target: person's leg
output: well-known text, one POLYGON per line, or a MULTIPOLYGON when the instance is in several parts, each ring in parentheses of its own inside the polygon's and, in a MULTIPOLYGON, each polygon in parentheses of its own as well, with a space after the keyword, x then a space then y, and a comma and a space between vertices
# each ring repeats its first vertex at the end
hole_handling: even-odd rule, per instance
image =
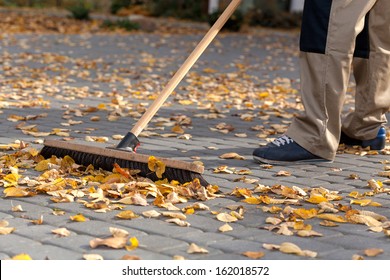
POLYGON ((343 122, 342 131, 348 136, 356 139, 365 140, 376 139, 379 130, 387 121, 385 114, 390 109, 390 18, 389 14, 390 8, 390 1, 382 0, 378 0, 369 15, 368 27, 368 31, 365 37, 369 44, 369 52, 365 58, 364 53, 354 61, 354 73, 356 85, 355 110, 347 115, 343 122))
POLYGON ((373 8, 376 0, 356 0, 352 1, 346 0, 313 0, 305 2, 306 14, 310 13, 307 20, 312 22, 303 22, 301 45, 301 87, 302 101, 305 108, 304 114, 295 118, 286 134, 293 139, 301 146, 313 154, 325 159, 334 160, 339 143, 341 124, 341 116, 345 95, 349 82, 356 38, 364 27, 366 14, 373 8), (323 28, 319 34, 316 26, 322 24, 323 28), (319 10, 323 14, 319 16, 314 13, 319 10))
POLYGON ((284 138, 265 147, 256 149, 253 153, 255 160, 263 162, 303 161, 307 159, 316 161, 320 159, 334 160, 339 143, 341 127, 341 114, 345 95, 349 82, 351 67, 355 46, 356 37, 364 29, 365 17, 378 0, 311 0, 305 2, 302 25, 300 46, 301 88, 302 101, 305 108, 303 114, 295 118, 286 133, 289 138, 284 138))

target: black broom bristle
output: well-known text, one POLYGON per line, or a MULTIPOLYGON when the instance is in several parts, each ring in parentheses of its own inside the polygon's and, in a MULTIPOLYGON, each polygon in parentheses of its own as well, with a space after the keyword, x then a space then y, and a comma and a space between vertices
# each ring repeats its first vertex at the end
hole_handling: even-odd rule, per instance
POLYGON ((138 175, 148 178, 154 181, 160 180, 165 178, 170 181, 175 180, 183 184, 194 180, 195 179, 199 179, 201 185, 206 186, 210 184, 203 178, 201 174, 187 170, 184 170, 167 166, 162 178, 158 178, 155 173, 150 171, 147 163, 142 162, 132 161, 85 152, 76 151, 69 149, 48 146, 44 146, 40 152, 41 155, 45 158, 49 158, 54 155, 59 158, 62 158, 69 155, 78 164, 86 166, 91 164, 96 168, 101 168, 104 170, 112 171, 115 163, 119 165, 122 168, 127 168, 131 170, 139 170, 138 175))

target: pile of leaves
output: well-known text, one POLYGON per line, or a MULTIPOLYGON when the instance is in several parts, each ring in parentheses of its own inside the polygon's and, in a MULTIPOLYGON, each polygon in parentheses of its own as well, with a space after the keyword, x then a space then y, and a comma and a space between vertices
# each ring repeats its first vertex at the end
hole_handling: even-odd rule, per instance
MULTIPOLYGON (((148 218, 166 217, 166 222, 185 227, 192 226, 186 220, 188 215, 192 215, 199 211, 207 211, 222 223, 219 232, 226 232, 234 230, 234 223, 245 218, 246 205, 255 206, 269 215, 263 228, 276 234, 290 236, 295 235, 306 238, 324 236, 321 232, 314 229, 308 221, 314 219, 321 220, 320 225, 324 227, 334 227, 347 223, 366 225, 369 231, 381 232, 390 238, 390 223, 387 217, 364 209, 365 206, 381 207, 380 203, 375 202, 374 196, 385 193, 390 194, 390 189, 385 186, 387 181, 383 182, 372 179, 368 181, 367 190, 363 192, 354 191, 343 197, 336 191, 331 191, 323 187, 309 188, 280 185, 268 186, 260 184, 254 179, 248 179, 244 176, 236 180, 254 184, 253 188, 236 188, 230 193, 221 193, 217 185, 201 186, 198 180, 182 184, 176 181, 161 180, 155 182, 137 175, 137 170, 127 170, 114 163, 113 171, 97 170, 91 165, 86 167, 77 164, 68 156, 61 158, 52 157, 45 160, 36 149, 21 141, 16 143, 0 146, 4 150, 9 150, 0 157, 0 183, 5 198, 50 195, 50 200, 56 203, 79 203, 92 211, 103 213, 110 211, 117 211, 116 218, 121 219, 137 219, 141 215, 148 218), (240 200, 240 204, 228 206, 225 210, 214 211, 205 204, 208 200, 226 196, 235 197, 240 200), (156 209, 137 213, 125 208, 130 205, 146 206, 154 205, 156 209), (35 178, 30 178, 24 175, 25 171, 33 169, 39 174, 35 178), (184 208, 179 206, 183 203, 188 203, 184 208), (357 204, 361 210, 352 207, 357 204)), ((115 249, 123 248, 129 251, 136 249, 139 243, 135 236, 130 237, 128 232, 117 228, 110 228, 112 236, 105 239, 98 238, 91 240, 90 247, 106 246, 115 249)), ((286 242, 281 244, 263 244, 265 250, 278 250, 283 253, 294 254, 305 257, 315 258, 318 253, 300 248, 292 243, 286 242)), ((156 169, 156 159, 151 155, 149 164, 152 172, 164 173, 164 163, 160 162, 156 169)), ((9 226, 5 219, 0 224, 0 234, 10 234, 18 229, 9 226)), ((187 252, 207 254, 208 250, 192 243, 187 252)), ((266 253, 262 251, 257 252, 240 252, 250 258, 262 258, 266 253)), ((71 234, 66 228, 53 229, 53 234, 65 237, 71 234)), ((384 252, 377 248, 368 248, 366 255, 372 257, 384 252)), ((77 214, 69 218, 76 222, 84 222, 88 220, 83 214, 77 214)), ((221 166, 214 172, 231 174, 226 166, 221 166)), ((389 168, 384 161, 386 171, 380 172, 379 176, 388 177, 389 168)), ((91 255, 85 254, 84 259, 103 259, 98 255, 91 255)), ((44 217, 30 221, 37 225, 44 224, 44 217)), ((23 212, 21 204, 12 207, 13 212, 23 212)), ((52 215, 65 215, 64 211, 54 209, 52 215)), ((292 176, 288 172, 280 171, 277 176, 292 176)), ((21 258, 28 259, 29 255, 17 255, 16 259, 21 258)), ((224 158, 232 158, 233 153, 220 156, 224 158)), ((365 257, 357 254, 352 257, 359 260, 365 257)), ((235 174, 251 174, 250 171, 235 174)), ((265 169, 273 166, 264 166, 265 169)))

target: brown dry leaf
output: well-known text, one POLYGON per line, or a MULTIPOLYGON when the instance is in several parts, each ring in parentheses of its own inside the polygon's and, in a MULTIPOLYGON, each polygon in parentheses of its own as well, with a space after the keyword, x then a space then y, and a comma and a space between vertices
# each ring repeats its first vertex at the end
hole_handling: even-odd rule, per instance
POLYGON ((287 224, 281 224, 279 230, 275 233, 282 235, 288 236, 292 236, 294 233, 288 228, 287 224))
POLYGON ((141 260, 141 258, 137 256, 128 255, 124 255, 121 259, 122 260, 141 260))
POLYGON ((322 219, 339 223, 345 223, 347 222, 344 217, 338 215, 332 214, 319 214, 315 217, 322 219))
POLYGON ((306 250, 302 250, 301 248, 294 244, 289 242, 285 242, 281 244, 279 250, 280 251, 284 253, 291 254, 296 254, 302 256, 306 256, 311 257, 313 258, 317 256, 317 253, 312 251, 306 250))
POLYGON ((0 235, 6 235, 10 234, 16 230, 16 228, 10 227, 6 227, 0 226, 0 235))
POLYGON ((171 218, 173 219, 169 219, 165 221, 169 223, 174 223, 182 227, 189 227, 190 225, 191 224, 178 218, 171 218))
POLYGON ((141 214, 148 218, 157 218, 157 217, 161 216, 161 212, 160 214, 159 212, 155 210, 151 210, 149 211, 145 211, 141 214))
POLYGON ((187 248, 187 253, 192 254, 206 254, 210 252, 204 248, 203 248, 199 246, 194 243, 191 243, 188 249, 187 248))
POLYGON ((268 250, 278 250, 280 249, 280 245, 273 244, 269 244, 265 243, 263 244, 263 248, 264 248, 268 250))
POLYGON ((364 260, 364 257, 360 255, 356 254, 355 253, 352 257, 352 260, 364 260))
POLYGON ((265 254, 264 252, 258 252, 248 251, 241 254, 249 258, 254 259, 258 259, 262 258, 265 254))
POLYGON ((140 217, 134 213, 134 212, 130 210, 126 210, 124 211, 123 211, 116 215, 116 217, 120 218, 121 219, 134 219, 140 217))
POLYGON ((302 255, 302 249, 296 245, 292 243, 289 242, 285 242, 280 245, 279 251, 284 252, 282 253, 293 254, 302 255))
POLYGON ((110 227, 109 230, 113 237, 127 237, 129 236, 129 232, 125 230, 113 227, 110 227))
POLYGON ((236 222, 238 219, 235 217, 227 213, 219 213, 216 217, 219 221, 227 223, 232 222, 236 222))
POLYGON ((378 227, 382 226, 382 222, 379 221, 372 217, 358 214, 354 214, 356 215, 352 215, 348 216, 348 220, 354 223, 363 224, 364 224, 370 227, 378 227))
POLYGON ((374 257, 378 255, 383 253, 385 251, 382 249, 374 248, 371 248, 364 250, 364 254, 369 257, 374 257))
POLYGON ((269 224, 276 225, 280 224, 282 221, 282 219, 275 217, 267 217, 265 221, 265 222, 269 224))
POLYGON ((11 209, 11 211, 16 212, 24 212, 24 211, 21 205, 19 204, 20 205, 13 206, 11 209))
POLYGON ((184 214, 180 213, 172 212, 162 212, 162 214, 163 216, 172 218, 182 220, 186 220, 187 218, 184 214))
POLYGON ((322 220, 324 221, 320 222, 320 225, 328 227, 335 227, 339 226, 339 225, 331 221, 327 220, 322 220))
POLYGON ((52 230, 52 233, 59 235, 59 236, 66 237, 70 236, 71 232, 70 234, 70 231, 65 228, 60 228, 52 230))
POLYGON ((219 227, 219 231, 221 232, 225 232, 232 231, 233 229, 230 225, 226 223, 227 224, 222 225, 224 226, 219 227))
POLYGON ((31 220, 32 223, 38 225, 42 225, 43 223, 43 215, 41 215, 39 219, 33 220, 31 220))
POLYGON ((276 176, 287 177, 291 176, 292 174, 293 173, 286 171, 282 170, 278 172, 277 171, 276 176))
POLYGON ((127 238, 125 237, 109 237, 111 238, 103 239, 97 238, 90 241, 90 246, 91 248, 95 248, 99 246, 105 246, 116 249, 124 248, 126 246, 127 238))
POLYGON ((230 159, 245 160, 245 157, 242 156, 236 153, 232 152, 230 153, 226 153, 220 156, 218 156, 222 159, 230 159))
POLYGON ((97 254, 83 254, 83 259, 88 260, 104 260, 104 259, 101 255, 97 254))
POLYGON ((299 230, 297 233, 298 236, 305 237, 313 237, 322 236, 324 235, 320 233, 312 230, 299 230))

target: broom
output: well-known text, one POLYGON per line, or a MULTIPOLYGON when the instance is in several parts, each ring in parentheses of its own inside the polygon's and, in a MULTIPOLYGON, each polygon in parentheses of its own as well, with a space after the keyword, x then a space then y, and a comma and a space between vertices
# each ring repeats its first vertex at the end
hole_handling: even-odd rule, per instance
MULTIPOLYGON (((89 146, 78 143, 72 143, 64 141, 45 139, 43 148, 39 153, 45 158, 49 158, 52 156, 60 157, 70 156, 79 164, 87 166, 91 164, 96 168, 101 168, 105 170, 112 170, 116 162, 120 167, 135 170, 139 170, 139 175, 155 180, 159 179, 156 173, 151 171, 149 167, 149 161, 150 157, 147 155, 135 153, 140 143, 137 137, 147 125, 172 92, 188 72, 215 37, 239 5, 242 0, 232 0, 228 6, 218 19, 164 88, 153 103, 145 112, 131 130, 125 136, 116 147, 110 147, 104 148, 96 146, 89 146)), ((209 183, 201 176, 205 169, 202 165, 164 158, 155 158, 165 165, 165 171, 162 175, 169 180, 175 180, 181 183, 191 182, 195 179, 199 179, 201 185, 205 186, 209 183)))

